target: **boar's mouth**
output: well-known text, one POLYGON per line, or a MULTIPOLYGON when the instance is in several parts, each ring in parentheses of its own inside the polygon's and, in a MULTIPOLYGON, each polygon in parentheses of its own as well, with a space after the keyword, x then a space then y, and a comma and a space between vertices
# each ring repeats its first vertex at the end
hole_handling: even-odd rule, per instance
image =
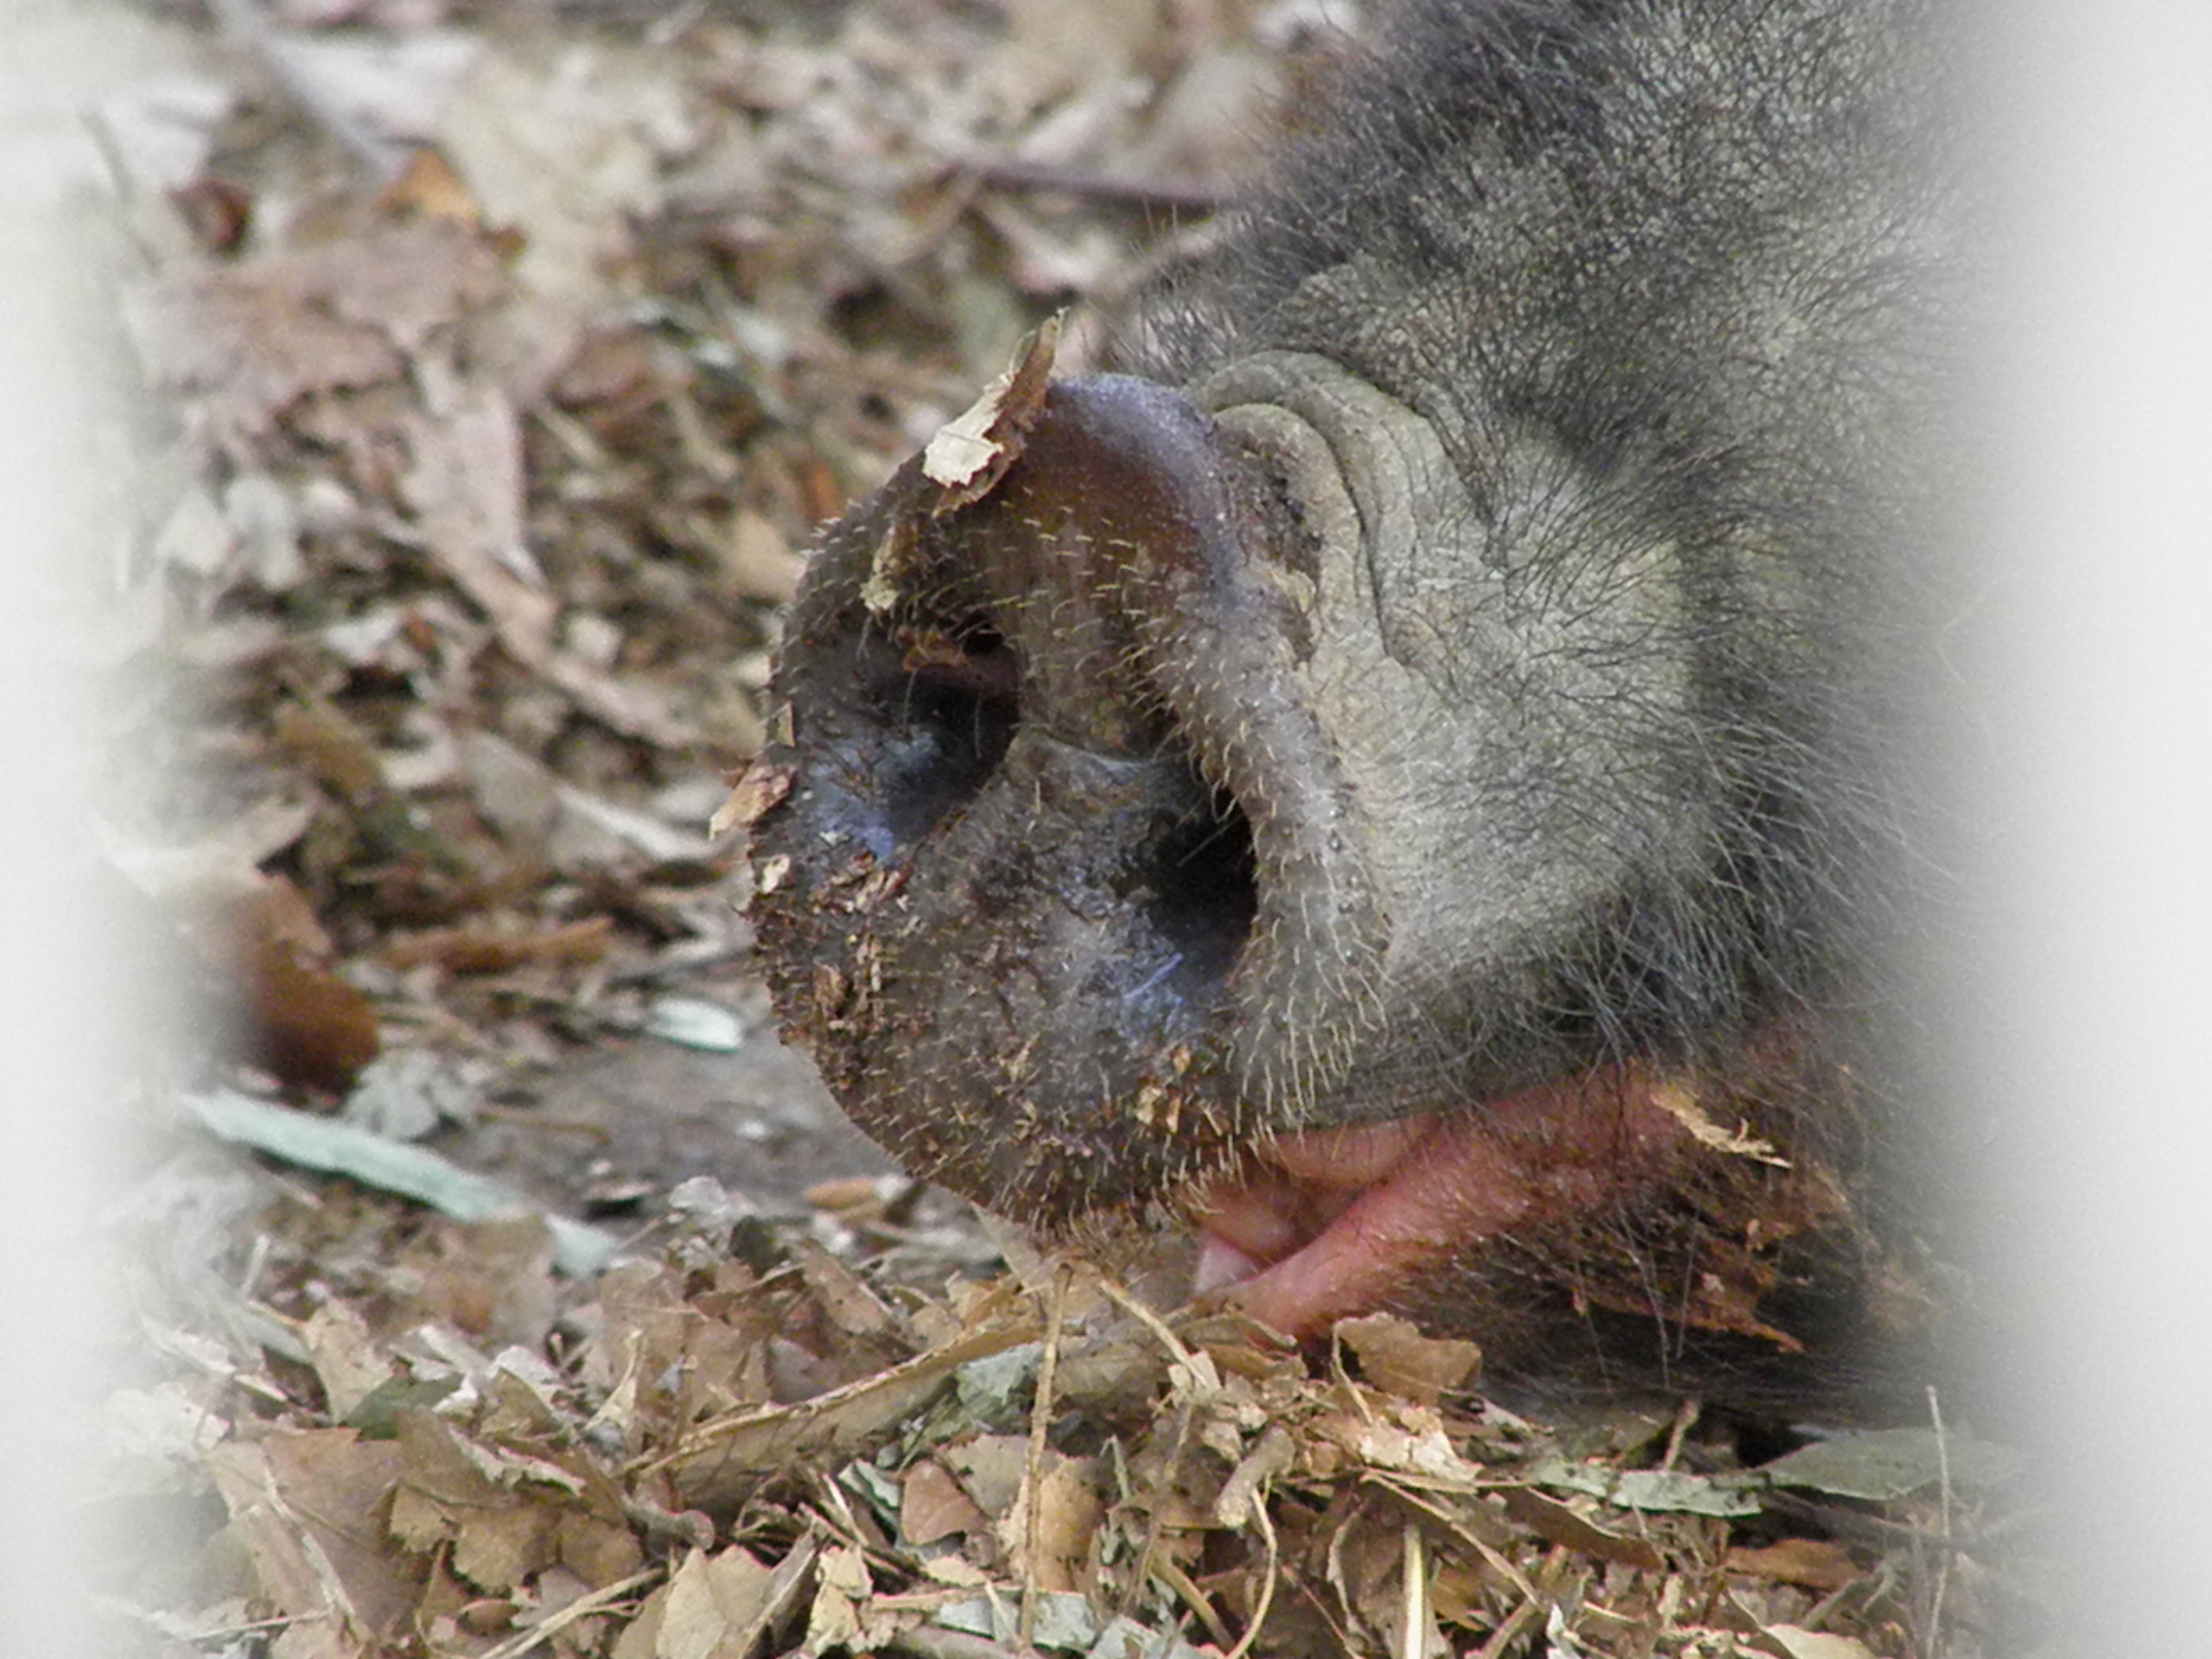
POLYGON ((1151 1200, 1224 1160, 1325 1067, 1328 1011, 1360 1007, 1382 931, 1374 897, 1345 834, 1330 742, 1289 689, 1302 623, 1294 594, 1301 532, 1278 496, 1181 397, 1146 382, 1101 377, 1053 385, 1003 419, 993 473, 947 486, 918 456, 832 531, 812 563, 785 626, 771 740, 751 777, 755 923, 779 1013, 858 1123, 913 1170, 1021 1219, 1052 1226, 1097 1209, 1151 1200))
MULTIPOLYGON (((1195 1289, 1225 1293, 1241 1310, 1282 1332, 1304 1338, 1325 1332, 1336 1319, 1402 1300, 1405 1285, 1507 1234, 1568 1236, 1587 1217, 1619 1215, 1662 1177, 1682 1178, 1698 1151, 1720 1139, 1687 1084, 1628 1062, 1484 1102, 1480 1113, 1421 1114, 1382 1123, 1305 1132, 1258 1143, 1235 1170, 1191 1190, 1183 1203, 1201 1238, 1195 1289)), ((1746 1311, 1755 1300, 1709 1271, 1668 1313, 1673 1323, 1743 1332, 1755 1325, 1746 1311)), ((1777 1173, 1787 1169, 1767 1148, 1740 1142, 1735 1150, 1777 1173)), ((1650 1308, 1648 1285, 1619 1300, 1636 1312, 1650 1308)), ((1583 1294, 1604 1300, 1604 1287, 1586 1268, 1583 1294)), ((1783 1215, 1769 1198, 1770 1224, 1783 1215)))
POLYGON ((1802 1088, 1822 1067, 1778 1030, 1747 1045, 1726 1074, 1701 1077, 1634 1060, 1607 1065, 1482 1102, 1480 1108, 1292 1134, 1251 1146, 1234 1168, 1185 1191, 1180 1207, 1199 1236, 1195 1290, 1294 1338, 1319 1338, 1341 1318, 1389 1306, 1481 1340, 1486 1387, 1559 1401, 1569 1357, 1582 1356, 1584 1382, 1714 1388, 1740 1406, 1796 1410, 1813 1399, 1834 1410, 1875 1382, 1862 1368, 1873 1349, 1925 1337, 1926 1295, 1899 1261, 1874 1244, 1832 1171, 1746 1134, 1734 1111, 1774 1090, 1802 1088))

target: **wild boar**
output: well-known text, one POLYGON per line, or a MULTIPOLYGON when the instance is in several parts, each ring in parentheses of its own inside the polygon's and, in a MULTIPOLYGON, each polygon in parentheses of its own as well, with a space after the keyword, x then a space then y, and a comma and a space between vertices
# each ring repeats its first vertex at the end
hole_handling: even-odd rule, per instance
POLYGON ((1934 1313, 1919 1233, 1897 1198, 1915 1180, 1914 1103, 1884 1069, 1897 1044, 1882 969, 1915 910, 1907 695, 1917 675, 1914 563, 1928 543, 1954 264, 1941 31, 1912 0, 1427 0, 1399 13, 1200 272, 1155 295, 1116 373, 1053 382, 1049 336, 972 412, 826 533, 790 613, 773 684, 772 737, 750 781, 757 931, 778 1012, 860 1125, 914 1171, 1049 1234, 1189 1226, 1196 1286, 1297 1337, 1382 1306, 1478 1338, 1493 1388, 1685 1388, 1751 1406, 1851 1411, 1917 1382, 1934 1313))

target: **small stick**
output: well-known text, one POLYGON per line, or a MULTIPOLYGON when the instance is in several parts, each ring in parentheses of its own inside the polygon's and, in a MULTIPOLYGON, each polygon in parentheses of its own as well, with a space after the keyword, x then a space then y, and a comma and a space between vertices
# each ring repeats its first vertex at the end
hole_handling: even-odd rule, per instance
POLYGON ((1019 1641, 1025 1649, 1032 1646, 1038 1602, 1039 1554, 1041 1542, 1042 1488, 1061 1334, 1071 1272, 1064 1262, 1056 1268, 1047 1295, 1047 1320, 1032 1412, 1025 1480, 1028 1504, 1024 1518, 1024 1571, 1018 1628, 1019 1641))

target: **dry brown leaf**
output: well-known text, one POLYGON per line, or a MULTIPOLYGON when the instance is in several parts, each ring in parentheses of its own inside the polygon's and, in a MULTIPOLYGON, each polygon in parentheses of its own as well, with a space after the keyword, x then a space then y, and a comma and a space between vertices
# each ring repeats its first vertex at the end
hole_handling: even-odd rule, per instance
POLYGON ((461 1576, 487 1592, 507 1592, 557 1559, 559 1512, 553 1504, 511 1495, 504 1505, 460 1517, 454 1536, 451 1565, 461 1576))
POLYGON ((380 1040, 375 1008, 369 1000, 334 969, 334 950, 305 896, 284 876, 263 876, 245 892, 218 900, 219 910, 209 930, 213 952, 238 992, 242 1048, 249 1058, 286 1080, 341 1092, 378 1054, 380 1040))
POLYGON ((481 227, 482 217, 475 200, 447 159, 435 149, 428 145, 414 148, 399 170, 379 192, 375 201, 378 208, 396 215, 410 213, 428 219, 449 221, 473 232, 481 227))
POLYGON ((1105 1506, 1097 1489, 1098 1469, 1095 1459, 1069 1458, 1048 1450, 1039 1480, 1033 1488, 1025 1479, 1017 1500, 995 1529, 1014 1578, 1047 1591, 1086 1593, 1097 1587, 1091 1544, 1105 1518, 1105 1506))
POLYGON ((1548 1540, 1587 1555, 1655 1571, 1662 1565, 1662 1558, 1649 1541, 1601 1525, 1570 1506, 1528 1487, 1509 1487, 1503 1495, 1507 1515, 1548 1540))
POLYGON ((523 448, 519 420, 507 394, 495 385, 476 381, 453 387, 435 415, 410 412, 397 423, 410 460, 400 489, 424 543, 463 592, 483 610, 508 653, 574 700, 582 709, 618 731, 666 747, 685 747, 697 741, 696 729, 652 689, 626 681, 554 641, 561 604, 545 588, 526 553, 523 448))
POLYGON ((1027 431, 1040 413, 1060 333, 1062 318, 1055 315, 1024 340, 1014 362, 993 379, 967 410, 941 428, 922 451, 922 473, 931 481, 945 487, 931 511, 940 516, 985 497, 1023 451, 1027 431))
POLYGON ((418 353, 437 333, 505 294, 508 285, 504 250, 495 242, 454 222, 414 218, 393 220, 357 238, 283 257, 282 270, 291 289, 339 316, 378 330, 410 355, 418 353))
POLYGON ((713 1656, 749 1652, 749 1637, 769 1609, 773 1575, 771 1570, 742 1548, 732 1547, 710 1558, 695 1549, 671 1576, 657 1646, 658 1659, 712 1659, 713 1656))
POLYGON ((903 1334, 906 1325, 860 1276, 814 1241, 802 1237, 791 1241, 791 1252, 815 1300, 838 1329, 849 1338, 874 1339, 903 1334))
POLYGON ((958 1476, 964 1489, 984 1514, 996 1521, 1004 1518, 1015 1503, 1027 1472, 1030 1441, 1025 1434, 976 1434, 944 1449, 940 1456, 958 1476))
POLYGON ((405 360, 388 336, 372 327, 346 321, 305 302, 285 285, 289 270, 246 267, 189 274, 153 284, 128 301, 125 314, 149 377, 157 386, 203 398, 220 430, 234 433, 263 432, 277 413, 309 392, 369 385, 397 378, 405 360))
POLYGON ((645 1560, 640 1541, 624 1516, 618 1494, 613 1519, 564 1508, 558 1518, 556 1545, 559 1561, 586 1584, 595 1588, 620 1582, 635 1575, 645 1560))
POLYGON ((1698 1144, 1726 1155, 1744 1158, 1785 1171, 1793 1166, 1770 1141, 1751 1135, 1741 1126, 1733 1130, 1725 1129, 1707 1117, 1693 1088, 1680 1080, 1657 1083, 1649 1092, 1651 1100, 1676 1120, 1698 1144))
POLYGON ((649 1466, 671 1476, 686 1505, 714 1509, 739 1497, 757 1472, 788 1467, 797 1459, 836 1457, 840 1448, 853 1448, 917 1410, 961 1365, 1036 1338, 1034 1321, 1011 1318, 981 1328, 909 1362, 795 1405, 754 1408, 702 1426, 685 1436, 674 1451, 649 1466))
POLYGON ((344 712, 322 697, 308 696, 281 703, 273 715, 272 732, 276 741, 297 756, 313 774, 346 800, 357 804, 367 801, 384 786, 381 760, 365 734, 344 712))
POLYGON ((397 1372, 391 1358, 375 1341, 366 1323, 350 1306, 334 1299, 324 1301, 299 1329, 299 1337, 307 1349, 323 1389, 330 1414, 335 1419, 346 1420, 368 1395, 391 1381, 397 1372))
POLYGON ((383 1547, 378 1508, 393 1490, 403 1466, 402 1452, 393 1445, 364 1442, 349 1428, 281 1431, 257 1443, 231 1442, 213 1449, 206 1461, 252 1565, 263 1594, 289 1618, 327 1620, 329 1627, 367 1642, 395 1629, 414 1605, 417 1581, 383 1547))
POLYGON ((809 1205, 850 1224, 878 1216, 898 1189, 897 1179, 871 1175, 832 1178, 809 1185, 800 1195, 809 1205))
POLYGON ((501 640, 519 659, 532 665, 550 653, 558 606, 524 561, 524 484, 520 429, 512 406, 498 387, 480 385, 457 389, 437 415, 411 415, 401 428, 411 461, 399 486, 427 548, 463 590, 489 617, 501 640))
POLYGON ((810 1653, 862 1647, 862 1605, 874 1598, 873 1586, 864 1557, 857 1548, 835 1545, 823 1550, 819 1562, 817 1585, 807 1622, 806 1647, 810 1653))
POLYGON ((423 1551, 451 1539, 466 1516, 505 1503, 505 1493, 474 1460, 452 1426, 429 1412, 417 1408, 401 1410, 396 1416, 396 1443, 404 1458, 399 1482, 392 1499, 391 1531, 410 1550, 423 1551))
POLYGON ((461 739, 461 753, 471 798, 480 814, 511 848, 523 853, 539 854, 549 840, 560 815, 560 784, 556 776, 540 761, 493 733, 471 731, 461 739))
POLYGON ((264 432, 276 415, 309 393, 370 386, 397 379, 406 369, 406 354, 502 290, 505 280, 498 252, 454 226, 421 222, 391 224, 327 247, 273 253, 240 264, 213 267, 158 280, 131 296, 125 313, 149 375, 158 385, 201 399, 220 431, 234 436, 264 432))
POLYGON ((1421 1478, 1426 1480, 1474 1485, 1483 1480, 1484 1471, 1456 1452, 1433 1412, 1377 1396, 1367 1411, 1337 1410, 1317 1418, 1308 1429, 1313 1440, 1341 1447, 1368 1468, 1421 1478))
POLYGON ((1429 1338, 1408 1321, 1390 1313, 1375 1313, 1338 1321, 1332 1333, 1360 1358, 1362 1375, 1373 1385, 1421 1406, 1434 1407, 1444 1395, 1471 1387, 1482 1359, 1479 1346, 1469 1341, 1429 1338))
POLYGON ((918 1546, 958 1534, 978 1532, 988 1526, 988 1518, 941 1463, 926 1457, 911 1465, 900 1479, 899 1535, 907 1543, 918 1546))
POLYGON ((1727 1572, 1801 1586, 1824 1592, 1833 1592, 1864 1576, 1842 1543, 1828 1539, 1787 1538, 1761 1548, 1730 1549, 1722 1564, 1727 1572))
MULTIPOLYGON (((470 1440, 466 1432, 423 1409, 404 1410, 397 1415, 397 1441, 405 1460, 397 1491, 393 1493, 391 1525, 395 1537, 416 1552, 449 1542, 451 1567, 476 1587, 496 1593, 512 1591, 563 1556, 569 1541, 602 1545, 602 1558, 588 1564, 615 1579, 635 1570, 636 1555, 629 1550, 606 1555, 603 1539, 596 1541, 573 1529, 568 1523, 585 1517, 594 1504, 619 1518, 619 1502, 602 1484, 595 1500, 590 1479, 549 1460, 524 1456, 470 1440)), ((583 1565, 571 1559, 570 1567, 583 1572, 583 1565)))
POLYGON ((797 773, 791 766, 770 765, 763 760, 756 760, 742 774, 730 793, 709 820, 709 835, 718 837, 741 825, 749 825, 788 794, 797 773))

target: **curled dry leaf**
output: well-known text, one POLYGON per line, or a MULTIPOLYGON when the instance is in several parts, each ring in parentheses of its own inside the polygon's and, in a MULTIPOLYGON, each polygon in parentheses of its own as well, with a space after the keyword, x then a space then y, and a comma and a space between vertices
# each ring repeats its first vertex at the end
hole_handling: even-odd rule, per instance
POLYGON ((741 777, 724 802, 715 811, 709 823, 709 835, 719 837, 741 826, 748 826, 788 794, 796 775, 792 768, 771 765, 764 760, 756 760, 741 777))
POLYGON ((985 497, 1021 453, 1027 432, 1040 411, 1061 330, 1061 317, 1055 315, 1024 340, 1014 363, 995 378, 968 409, 940 429, 923 450, 923 474, 945 488, 932 507, 940 516, 985 497))
POLYGON ((335 971, 334 946, 303 894, 285 877, 266 875, 242 892, 219 899, 204 936, 238 993, 244 1050, 256 1062, 283 1080, 342 1092, 377 1054, 381 1045, 375 1009, 367 998, 335 971))

